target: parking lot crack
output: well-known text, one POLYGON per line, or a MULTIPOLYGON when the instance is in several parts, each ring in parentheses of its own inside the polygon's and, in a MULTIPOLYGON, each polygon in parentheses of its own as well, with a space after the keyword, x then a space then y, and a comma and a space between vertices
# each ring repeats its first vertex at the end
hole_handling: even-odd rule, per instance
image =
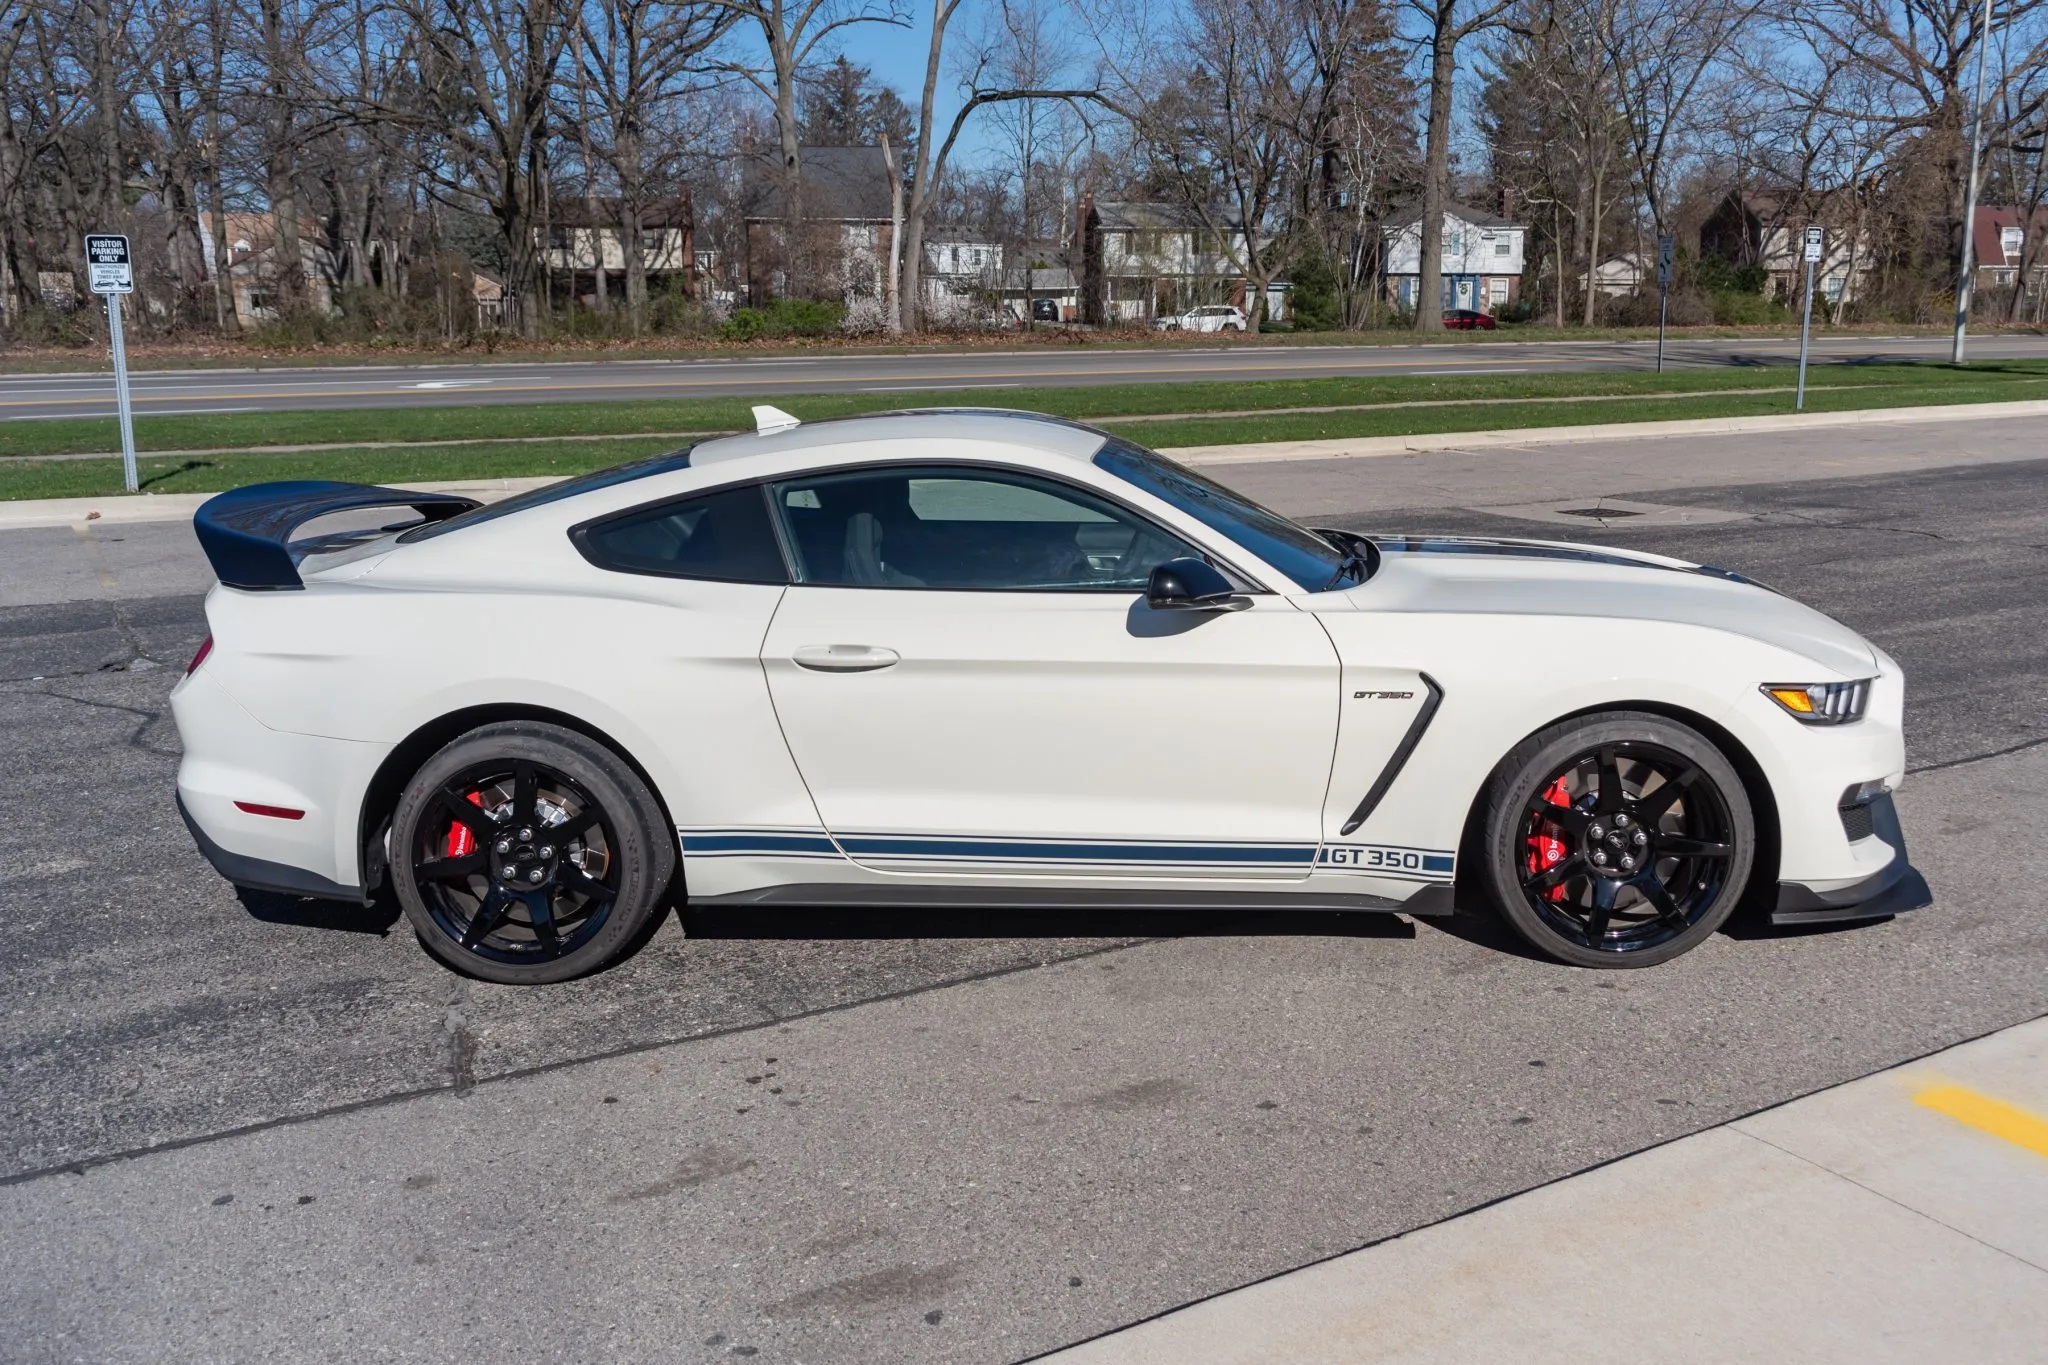
POLYGON ((442 1022, 447 1038, 450 1083, 455 1092, 465 1093, 476 1085, 477 1040, 473 1024, 473 1003, 469 978, 455 975, 449 988, 442 1022))
POLYGON ((2048 744, 2048 736, 2042 736, 1983 753, 1907 768, 1908 774, 1918 774, 1955 768, 2027 751, 2048 744))

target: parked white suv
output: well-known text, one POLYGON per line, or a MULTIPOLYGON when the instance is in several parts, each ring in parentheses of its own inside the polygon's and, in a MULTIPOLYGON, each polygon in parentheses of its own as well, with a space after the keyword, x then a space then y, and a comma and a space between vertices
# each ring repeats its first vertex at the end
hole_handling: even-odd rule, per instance
POLYGON ((1154 328, 1161 330, 1179 330, 1199 332, 1247 331, 1246 315, 1236 306, 1219 305, 1197 307, 1179 315, 1163 316, 1154 320, 1154 328))

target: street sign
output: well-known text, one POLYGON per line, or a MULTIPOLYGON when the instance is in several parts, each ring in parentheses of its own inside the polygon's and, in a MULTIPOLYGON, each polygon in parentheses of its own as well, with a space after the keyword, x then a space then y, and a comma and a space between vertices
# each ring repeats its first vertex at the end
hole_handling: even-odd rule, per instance
POLYGON ((1798 367, 1798 377, 1795 394, 1795 411, 1803 411, 1807 369, 1814 285, 1815 264, 1822 260, 1824 229, 1819 226, 1811 226, 1805 229, 1804 241, 1805 287, 1798 367))
POLYGON ((90 291, 101 295, 133 293, 133 274, 129 243, 125 235, 95 234, 85 237, 86 260, 88 267, 88 282, 90 291))
POLYGON ((1822 260, 1822 251, 1824 236, 1824 228, 1817 226, 1812 226, 1805 229, 1804 248, 1804 260, 1809 263, 1816 263, 1822 260))
POLYGON ((94 293, 105 297, 111 354, 115 373, 117 412, 122 447, 125 488, 131 493, 139 491, 122 321, 122 296, 133 292, 133 272, 128 238, 117 234, 90 234, 85 237, 89 289, 94 293))
POLYGON ((1675 240, 1669 236, 1660 236, 1658 240, 1658 283, 1661 288, 1668 288, 1671 282, 1675 256, 1675 240))

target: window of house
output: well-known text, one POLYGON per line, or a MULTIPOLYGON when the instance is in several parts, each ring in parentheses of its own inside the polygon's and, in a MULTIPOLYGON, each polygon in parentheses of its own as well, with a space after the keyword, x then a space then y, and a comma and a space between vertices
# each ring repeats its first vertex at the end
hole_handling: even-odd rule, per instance
POLYGON ((562 226, 551 226, 548 231, 548 246, 554 250, 569 250, 573 244, 573 235, 570 229, 562 226))
POLYGON ((848 471, 774 484, 774 504, 797 558, 800 583, 817 586, 1029 591, 1143 591, 1153 568, 1171 559, 1196 553, 1184 541, 1127 509, 1079 488, 1020 472, 972 468, 906 466, 848 471))
POLYGON ((1505 257, 1512 255, 1512 244, 1511 239, 1503 237, 1495 241, 1493 254, 1497 257, 1505 257))
POLYGON ((628 573, 731 582, 779 584, 789 581, 760 487, 752 484, 638 510, 581 528, 574 537, 580 551, 597 567, 628 573))
POLYGON ((2008 226, 2001 229, 2001 250, 2006 257, 2016 257, 2022 254, 2024 247, 2025 229, 2018 226, 2008 226))

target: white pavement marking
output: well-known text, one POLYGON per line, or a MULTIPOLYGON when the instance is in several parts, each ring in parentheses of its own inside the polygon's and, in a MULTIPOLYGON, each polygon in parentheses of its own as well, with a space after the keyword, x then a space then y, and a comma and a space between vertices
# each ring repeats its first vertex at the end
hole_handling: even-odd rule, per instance
POLYGON ((1238 1290, 1042 1358, 1042 1365, 1244 1365, 1273 1361, 1715 1362, 1736 1360, 2036 1362, 2048 1337, 2048 1156, 1977 1131, 1913 1100, 1931 1083, 2048 1112, 2048 1020, 2039 1020, 1622 1160, 1391 1240, 1238 1290))

